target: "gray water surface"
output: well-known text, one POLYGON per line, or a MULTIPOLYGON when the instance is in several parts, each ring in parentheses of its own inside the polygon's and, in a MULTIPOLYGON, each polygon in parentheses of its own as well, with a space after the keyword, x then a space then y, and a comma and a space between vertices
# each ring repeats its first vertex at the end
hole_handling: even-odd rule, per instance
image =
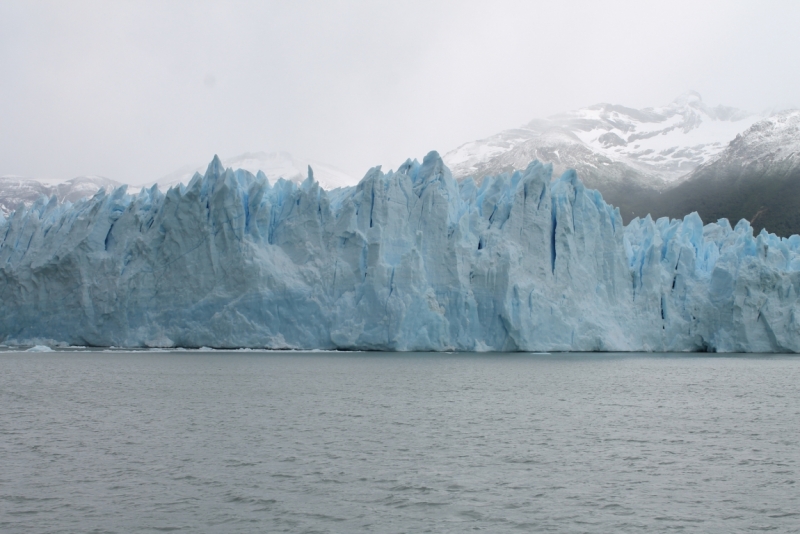
POLYGON ((0 353, 0 532, 467 532, 740 532, 758 530, 800 533, 800 493, 797 482, 800 457, 800 358, 614 355, 388 354, 381 353, 101 352, 0 353))

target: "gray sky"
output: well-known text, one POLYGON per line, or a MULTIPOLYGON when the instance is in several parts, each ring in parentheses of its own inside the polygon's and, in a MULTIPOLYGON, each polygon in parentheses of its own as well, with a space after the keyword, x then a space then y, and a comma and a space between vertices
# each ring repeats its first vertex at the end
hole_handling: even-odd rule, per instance
POLYGON ((756 111, 773 106, 800 105, 800 2, 669 1, 635 2, 371 1, 209 2, 12 2, 0 2, 0 173, 66 179, 83 174, 97 174, 132 183, 151 181, 185 164, 209 161, 215 152, 226 158, 246 151, 283 150, 332 164, 360 178, 371 165, 398 166, 407 156, 420 158, 431 149, 444 151, 535 118, 604 101, 639 107, 666 104, 688 89, 700 91, 706 103, 730 105, 756 111))

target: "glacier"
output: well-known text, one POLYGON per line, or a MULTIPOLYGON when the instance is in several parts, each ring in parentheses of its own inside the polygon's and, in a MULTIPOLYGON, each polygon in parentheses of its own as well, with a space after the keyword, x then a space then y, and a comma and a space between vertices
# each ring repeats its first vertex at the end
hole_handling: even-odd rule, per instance
POLYGON ((458 183, 435 151, 421 161, 409 160, 393 172, 372 168, 356 186, 327 191, 321 188, 309 167, 308 178, 299 184, 281 179, 271 184, 264 174, 224 168, 217 157, 188 183, 160 192, 156 186, 131 195, 124 186, 72 204, 43 198, 0 219, 0 342, 9 345, 61 343, 86 346, 384 350, 393 351, 661 351, 800 352, 800 236, 781 238, 763 231, 755 236, 747 220, 731 226, 727 219, 704 225, 695 212, 680 220, 637 218, 624 227, 619 210, 605 203, 599 192, 586 188, 573 170, 552 181, 552 165, 534 161, 522 171, 485 178, 479 186, 470 178, 458 183))

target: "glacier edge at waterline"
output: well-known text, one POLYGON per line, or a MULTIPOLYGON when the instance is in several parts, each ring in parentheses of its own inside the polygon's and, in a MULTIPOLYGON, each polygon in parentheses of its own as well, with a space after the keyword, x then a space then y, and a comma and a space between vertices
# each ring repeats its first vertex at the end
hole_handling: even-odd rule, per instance
POLYGON ((216 156, 204 176, 196 174, 189 184, 162 193, 155 187, 133 195, 123 187, 71 205, 43 199, 0 220, 0 342, 20 345, 37 340, 95 346, 399 350, 800 352, 800 235, 786 239, 764 232, 755 237, 746 220, 733 227, 725 220, 705 225, 695 213, 680 220, 636 219, 624 227, 618 211, 604 202, 598 191, 586 189, 572 170, 551 182, 552 167, 534 160, 525 171, 485 179, 479 188, 470 178, 458 184, 435 151, 420 163, 409 160, 394 173, 372 168, 356 187, 323 191, 312 176, 299 185, 281 179, 271 185, 264 175, 223 168, 216 156))

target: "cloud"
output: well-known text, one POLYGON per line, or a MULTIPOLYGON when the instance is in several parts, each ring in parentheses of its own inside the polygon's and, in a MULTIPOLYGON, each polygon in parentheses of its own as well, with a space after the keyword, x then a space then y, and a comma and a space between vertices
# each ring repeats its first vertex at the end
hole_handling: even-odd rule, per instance
POLYGON ((92 2, 53 3, 3 2, 0 10, 0 173, 69 178, 81 174, 102 174, 121 181, 150 181, 183 165, 248 151, 285 150, 329 163, 358 176, 377 163, 393 167, 409 156, 420 157, 430 149, 445 151, 461 143, 550 114, 602 101, 641 106, 664 104, 687 89, 697 89, 707 101, 758 110, 795 100, 800 90, 800 43, 792 25, 800 18, 800 3, 681 2, 420 2, 297 2, 142 2, 120 3, 92 2))

